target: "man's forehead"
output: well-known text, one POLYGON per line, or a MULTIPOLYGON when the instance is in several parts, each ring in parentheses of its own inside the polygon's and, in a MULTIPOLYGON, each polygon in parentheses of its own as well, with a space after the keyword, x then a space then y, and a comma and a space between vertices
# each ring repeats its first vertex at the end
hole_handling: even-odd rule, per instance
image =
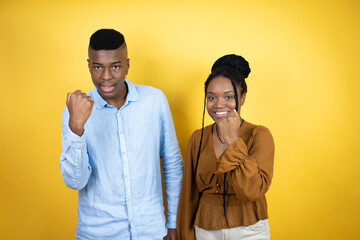
POLYGON ((127 58, 127 49, 125 48, 117 48, 119 49, 111 50, 97 50, 89 49, 89 58, 92 59, 101 59, 111 61, 109 60, 118 61, 123 61, 125 57, 126 60, 127 58))

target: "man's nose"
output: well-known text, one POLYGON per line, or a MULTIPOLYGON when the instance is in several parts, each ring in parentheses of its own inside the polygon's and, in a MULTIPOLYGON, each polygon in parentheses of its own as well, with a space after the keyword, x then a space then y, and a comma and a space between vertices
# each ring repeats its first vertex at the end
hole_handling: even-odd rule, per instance
POLYGON ((102 77, 104 80, 108 80, 112 79, 112 74, 109 68, 104 68, 103 75, 102 73, 102 77))

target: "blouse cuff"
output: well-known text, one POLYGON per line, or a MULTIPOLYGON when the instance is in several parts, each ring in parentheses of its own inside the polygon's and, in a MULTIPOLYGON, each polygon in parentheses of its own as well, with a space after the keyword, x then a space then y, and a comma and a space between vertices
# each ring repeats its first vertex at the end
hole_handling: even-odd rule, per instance
POLYGON ((245 161, 245 158, 248 152, 247 146, 245 145, 244 141, 240 138, 239 138, 234 142, 229 146, 229 147, 222 155, 219 160, 217 169, 214 174, 223 174, 232 170, 236 168, 242 163, 245 161))

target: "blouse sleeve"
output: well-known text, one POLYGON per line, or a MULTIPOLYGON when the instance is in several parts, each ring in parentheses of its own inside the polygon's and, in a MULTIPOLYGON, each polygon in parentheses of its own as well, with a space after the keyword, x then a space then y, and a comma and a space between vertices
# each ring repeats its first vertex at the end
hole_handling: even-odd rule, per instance
POLYGON ((253 142, 249 149, 241 138, 239 138, 229 146, 229 147, 221 156, 219 165, 215 173, 220 174, 228 173, 228 178, 232 185, 238 199, 244 199, 250 201, 255 201, 266 193, 270 186, 273 174, 274 150, 274 143, 273 138, 269 130, 262 126, 257 126, 254 131, 254 137, 253 142))
POLYGON ((179 240, 195 240, 194 224, 197 204, 199 199, 199 192, 195 184, 193 199, 191 200, 192 185, 194 181, 194 176, 193 176, 196 158, 197 147, 199 146, 195 146, 194 132, 188 141, 187 151, 184 164, 184 169, 180 197, 178 208, 177 221, 177 232, 179 240))

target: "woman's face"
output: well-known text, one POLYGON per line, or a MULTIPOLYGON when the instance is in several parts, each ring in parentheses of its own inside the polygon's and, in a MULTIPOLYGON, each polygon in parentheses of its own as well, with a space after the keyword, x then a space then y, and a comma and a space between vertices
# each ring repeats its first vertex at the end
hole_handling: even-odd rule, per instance
MULTIPOLYGON (((224 117, 236 108, 235 94, 233 86, 230 79, 222 76, 219 76, 212 79, 209 84, 207 90, 206 94, 207 102, 206 104, 208 113, 213 120, 217 123, 224 117)), ((239 100, 239 107, 238 112, 240 113, 241 106, 245 103, 245 94, 240 96, 239 88, 237 88, 239 100)))

